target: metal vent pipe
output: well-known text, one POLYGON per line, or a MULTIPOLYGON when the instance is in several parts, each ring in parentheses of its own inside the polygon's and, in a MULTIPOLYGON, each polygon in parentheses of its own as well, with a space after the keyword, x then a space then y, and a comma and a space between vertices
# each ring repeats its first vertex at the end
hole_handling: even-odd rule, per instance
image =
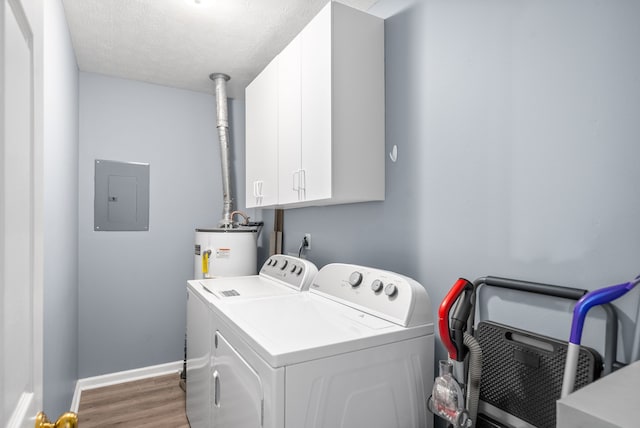
POLYGON ((232 220, 231 215, 232 211, 233 199, 231 194, 230 175, 230 165, 229 142, 228 130, 229 130, 228 114, 226 88, 226 82, 231 79, 228 75, 221 73, 212 73, 209 77, 215 83, 216 106, 217 117, 216 124, 218 132, 220 147, 221 166, 223 195, 223 209, 222 218, 219 223, 219 227, 232 227, 232 220))

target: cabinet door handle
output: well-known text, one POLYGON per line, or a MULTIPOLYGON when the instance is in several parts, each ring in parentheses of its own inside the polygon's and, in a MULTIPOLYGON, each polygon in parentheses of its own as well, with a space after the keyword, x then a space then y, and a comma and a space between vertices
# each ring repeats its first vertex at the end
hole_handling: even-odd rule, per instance
POLYGON ((302 170, 299 170, 300 176, 299 185, 302 190, 306 189, 306 172, 304 169, 300 169, 302 170))
POLYGON ((258 182, 257 180, 254 180, 253 185, 253 195, 255 200, 255 204, 258 205, 259 205, 258 187, 257 188, 258 182))
POLYGON ((214 405, 219 408, 220 406, 220 379, 219 374, 217 370, 214 370, 213 374, 214 386, 214 405))
POLYGON ((292 176, 293 179, 292 188, 293 191, 299 191, 299 181, 300 177, 299 174, 300 170, 296 170, 298 171, 293 171, 292 176))
POLYGON ((255 189, 256 205, 262 205, 263 193, 263 183, 265 183, 261 180, 257 180, 255 183, 256 191, 255 189))
POLYGON ((262 180, 258 180, 253 183, 253 193, 254 197, 259 198, 263 196, 262 191, 263 193, 263 182, 262 180))
POLYGON ((304 169, 300 169, 302 170, 299 170, 300 174, 299 185, 300 190, 299 191, 299 200, 305 200, 306 198, 306 172, 304 169))

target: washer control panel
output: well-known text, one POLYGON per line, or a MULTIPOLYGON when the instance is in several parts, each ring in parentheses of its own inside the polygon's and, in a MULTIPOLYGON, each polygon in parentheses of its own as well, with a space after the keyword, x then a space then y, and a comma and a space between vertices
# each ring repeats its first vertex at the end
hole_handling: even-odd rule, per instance
POLYGON ((283 282, 290 287, 300 291, 307 290, 318 271, 317 267, 314 264, 307 260, 281 254, 277 254, 269 257, 260 270, 259 274, 283 282))
POLYGON ((355 265, 334 263, 324 266, 315 277, 310 288, 312 292, 353 307, 373 315, 406 327, 416 325, 433 323, 433 319, 430 299, 425 288, 414 280, 400 274, 374 268, 355 265))

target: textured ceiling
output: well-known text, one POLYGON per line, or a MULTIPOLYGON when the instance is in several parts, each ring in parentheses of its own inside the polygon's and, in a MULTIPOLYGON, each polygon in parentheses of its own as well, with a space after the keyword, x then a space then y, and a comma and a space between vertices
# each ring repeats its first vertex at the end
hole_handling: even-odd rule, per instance
MULTIPOLYGON (((213 93, 213 84, 208 77, 213 71, 231 75, 228 85, 228 96, 234 98, 243 98, 245 87, 268 63, 312 18, 329 0, 62 0, 80 70, 203 92, 213 93)), ((368 10, 378 0, 341 0, 341 2, 361 10, 368 10)))

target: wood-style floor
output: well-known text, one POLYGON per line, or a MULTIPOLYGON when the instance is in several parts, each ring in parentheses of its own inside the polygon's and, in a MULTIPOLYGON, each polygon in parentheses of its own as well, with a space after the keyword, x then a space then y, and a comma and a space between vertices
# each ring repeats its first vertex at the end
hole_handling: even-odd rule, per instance
POLYGON ((185 394, 179 385, 179 374, 167 375, 83 391, 80 398, 78 417, 80 428, 106 427, 136 428, 145 427, 168 428, 189 428, 185 408, 185 394))

